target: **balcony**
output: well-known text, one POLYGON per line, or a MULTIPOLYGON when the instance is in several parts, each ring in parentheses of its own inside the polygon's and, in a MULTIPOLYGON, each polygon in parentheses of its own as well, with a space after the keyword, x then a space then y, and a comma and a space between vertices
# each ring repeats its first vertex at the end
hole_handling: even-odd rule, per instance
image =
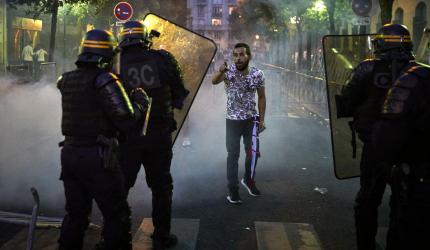
POLYGON ((196 0, 196 4, 199 5, 207 5, 207 0, 196 0))
POLYGON ((194 25, 193 26, 193 30, 206 30, 204 31, 213 30, 211 31, 217 30, 222 31, 226 31, 230 30, 230 27, 227 25, 220 25, 216 26, 210 25, 202 25, 196 24, 194 25))

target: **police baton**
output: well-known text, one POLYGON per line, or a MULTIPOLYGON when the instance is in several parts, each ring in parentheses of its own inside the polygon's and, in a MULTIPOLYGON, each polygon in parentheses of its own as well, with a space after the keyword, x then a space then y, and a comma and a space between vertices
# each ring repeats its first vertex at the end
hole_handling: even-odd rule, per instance
POLYGON ((150 97, 148 97, 149 101, 148 103, 148 107, 146 112, 145 121, 141 132, 141 136, 145 136, 146 135, 149 121, 150 111, 151 113, 152 102, 152 98, 150 97))

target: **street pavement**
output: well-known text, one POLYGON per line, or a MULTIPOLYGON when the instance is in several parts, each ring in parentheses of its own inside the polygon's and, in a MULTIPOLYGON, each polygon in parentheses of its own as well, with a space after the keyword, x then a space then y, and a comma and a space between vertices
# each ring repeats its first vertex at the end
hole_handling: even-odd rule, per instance
MULTIPOLYGON (((329 128, 326 120, 310 111, 306 104, 291 100, 280 112, 270 113, 277 101, 271 100, 267 110, 266 120, 267 130, 260 135, 260 146, 261 156, 257 164, 256 184, 262 193, 260 197, 251 197, 241 185, 240 192, 243 202, 242 206, 229 204, 226 199, 227 194, 225 135, 225 97, 223 85, 212 86, 207 78, 203 84, 180 134, 174 146, 174 156, 172 164, 172 173, 174 181, 173 214, 173 231, 179 235, 181 249, 224 250, 302 249, 351 250, 356 249, 353 216, 354 197, 358 187, 358 179, 339 180, 335 179, 332 161, 329 128)), ((151 195, 144 178, 144 171, 141 170, 135 187, 131 190, 129 201, 132 208, 133 231, 137 244, 143 248, 151 214, 151 195)), ((23 227, 0 223, 0 246, 13 239, 23 227)), ((45 204, 43 212, 45 216, 63 216, 62 206, 45 204)), ((388 224, 388 208, 386 198, 380 209, 380 223, 383 227, 388 224)), ((92 220, 95 224, 101 224, 101 216, 96 208, 93 213, 92 220)), ((244 151, 242 147, 239 165, 239 176, 243 176, 244 151)), ((266 88, 270 88, 270 82, 266 82, 266 88)), ((349 146, 349 142, 345 142, 345 147, 349 146)))

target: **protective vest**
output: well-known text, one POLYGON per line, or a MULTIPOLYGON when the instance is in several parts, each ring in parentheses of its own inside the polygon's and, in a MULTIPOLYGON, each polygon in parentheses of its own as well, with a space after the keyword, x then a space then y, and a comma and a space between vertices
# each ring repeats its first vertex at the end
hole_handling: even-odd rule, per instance
POLYGON ((100 134, 107 135, 113 135, 113 127, 106 118, 100 105, 97 100, 96 91, 94 84, 96 77, 103 71, 99 69, 78 69, 73 71, 63 74, 62 79, 59 83, 58 88, 60 89, 62 96, 62 134, 66 136, 75 137, 95 137, 100 134))
MULTIPOLYGON (((393 79, 393 74, 392 65, 390 61, 372 60, 368 62, 370 67, 372 67, 371 74, 367 75, 365 79, 372 84, 368 84, 365 90, 365 98, 361 104, 357 109, 354 116, 354 125, 361 138, 366 137, 370 134, 374 123, 380 118, 380 114, 386 95, 388 91, 396 80, 397 79, 393 79)), ((394 77, 398 78, 399 73, 409 66, 402 65, 399 69, 395 69, 395 73, 394 77)))
POLYGON ((148 50, 142 47, 136 46, 123 48, 120 57, 120 75, 128 94, 133 88, 143 88, 152 99, 151 115, 150 118, 149 128, 154 127, 175 126, 174 123, 172 107, 172 93, 169 81, 172 81, 170 74, 172 74, 166 66, 167 63, 170 63, 164 55, 160 51, 152 50, 148 50))

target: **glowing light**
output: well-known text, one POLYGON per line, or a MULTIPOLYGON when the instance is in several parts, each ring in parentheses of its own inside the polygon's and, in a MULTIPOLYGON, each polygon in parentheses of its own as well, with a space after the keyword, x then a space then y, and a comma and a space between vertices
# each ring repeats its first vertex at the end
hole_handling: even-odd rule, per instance
POLYGON ((294 16, 292 17, 290 17, 290 21, 292 24, 296 24, 300 22, 300 17, 294 16))
POLYGON ((313 8, 315 11, 320 12, 325 11, 326 9, 325 3, 321 0, 317 0, 314 4, 313 8))
POLYGON ((255 39, 258 40, 259 40, 260 36, 257 34, 256 36, 255 34, 255 39))
POLYGON ((275 27, 274 32, 278 32, 278 28, 277 30, 275 27))

